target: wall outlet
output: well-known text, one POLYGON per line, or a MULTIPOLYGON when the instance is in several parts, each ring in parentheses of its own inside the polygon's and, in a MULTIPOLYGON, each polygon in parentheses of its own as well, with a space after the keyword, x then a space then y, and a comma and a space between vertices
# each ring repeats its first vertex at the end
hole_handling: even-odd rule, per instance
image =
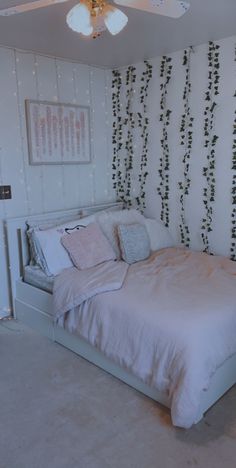
POLYGON ((11 190, 11 186, 9 185, 3 185, 1 186, 0 187, 0 200, 2 200, 11 199, 12 197, 11 190))

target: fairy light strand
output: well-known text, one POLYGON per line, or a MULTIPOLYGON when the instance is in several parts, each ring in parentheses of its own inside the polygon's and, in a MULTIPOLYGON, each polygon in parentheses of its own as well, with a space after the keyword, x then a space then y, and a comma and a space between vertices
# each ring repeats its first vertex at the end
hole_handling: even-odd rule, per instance
POLYGON ((24 113, 22 111, 22 107, 20 97, 20 83, 18 70, 17 63, 19 63, 19 59, 17 56, 16 50, 14 50, 14 61, 15 71, 14 76, 15 74, 16 92, 16 98, 17 102, 18 116, 20 136, 20 150, 22 157, 23 162, 22 169, 23 181, 25 189, 26 203, 27 214, 31 214, 31 206, 29 198, 28 182, 28 178, 26 172, 26 162, 25 141, 23 131, 23 120, 25 117, 24 113))
MULTIPOLYGON (((72 77, 73 91, 74 97, 73 102, 77 105, 79 102, 78 82, 78 69, 77 69, 74 64, 72 72, 72 77)), ((81 198, 80 183, 78 183, 77 185, 76 183, 77 195, 77 202, 79 206, 81 201, 80 198, 81 198)), ((81 174, 81 167, 80 165, 76 165, 76 171, 78 175, 78 180, 80 180, 81 174)))
MULTIPOLYGON (((58 61, 55 57, 54 62, 56 74, 56 87, 57 101, 61 102, 59 101, 61 100, 60 93, 60 86, 59 81, 61 78, 60 70, 58 62, 58 61)), ((67 200, 66 199, 65 180, 65 168, 63 164, 60 165, 62 182, 61 189, 62 187, 62 193, 63 201, 67 200)))
POLYGON ((105 69, 104 72, 105 93, 105 111, 106 119, 105 117, 106 131, 106 137, 105 135, 106 143, 107 163, 107 170, 106 174, 107 186, 107 190, 106 188, 108 198, 112 200, 114 192, 112 189, 110 181, 111 163, 110 155, 112 154, 110 146, 110 141, 111 129, 110 122, 108 118, 108 108, 109 104, 108 89, 108 73, 105 69))
MULTIPOLYGON (((36 55, 34 53, 34 72, 36 91, 37 100, 40 100, 41 95, 40 92, 39 82, 38 71, 38 60, 36 55)), ((44 166, 40 165, 40 171, 41 189, 41 197, 42 209, 44 213, 46 210, 45 204, 44 187, 44 172, 43 167, 44 166)))
POLYGON ((94 89, 94 83, 93 78, 94 72, 92 68, 90 66, 89 71, 89 100, 91 112, 91 152, 92 170, 91 174, 92 182, 92 196, 91 200, 92 204, 94 204, 96 199, 96 192, 95 175, 96 167, 95 160, 94 139, 94 125, 95 127, 94 118, 95 111, 94 106, 94 98, 93 93, 94 89))

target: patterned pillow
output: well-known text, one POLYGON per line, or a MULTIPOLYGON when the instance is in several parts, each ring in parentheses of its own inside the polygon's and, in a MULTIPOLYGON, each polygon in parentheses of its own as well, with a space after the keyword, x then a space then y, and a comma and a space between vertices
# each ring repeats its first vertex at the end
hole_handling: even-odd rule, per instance
POLYGON ((84 229, 79 230, 75 231, 70 234, 66 234, 61 238, 61 242, 69 254, 72 261, 75 266, 79 269, 86 269, 97 265, 110 260, 115 260, 116 256, 114 251, 97 223, 91 223, 84 229))
POLYGON ((135 224, 133 223, 145 224, 145 218, 140 212, 135 209, 124 209, 126 210, 121 210, 110 212, 103 213, 96 217, 96 220, 100 226, 101 229, 116 253, 117 259, 121 259, 119 244, 119 240, 118 236, 117 227, 120 224, 135 224))
POLYGON ((120 224, 117 228, 119 238, 121 254, 123 260, 129 264, 144 260, 149 257, 150 253, 150 242, 149 238, 148 233, 145 226, 141 224, 134 224, 124 225, 120 224))

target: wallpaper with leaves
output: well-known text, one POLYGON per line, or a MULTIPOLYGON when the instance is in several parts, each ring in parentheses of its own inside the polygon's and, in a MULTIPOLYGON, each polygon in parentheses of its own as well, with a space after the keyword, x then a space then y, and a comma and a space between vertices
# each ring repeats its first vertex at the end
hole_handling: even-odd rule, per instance
POLYGON ((145 190, 148 173, 147 166, 148 162, 149 128, 148 103, 147 103, 150 81, 152 77, 152 65, 145 60, 139 77, 135 66, 129 66, 123 73, 117 69, 112 72, 112 111, 113 115, 112 132, 113 157, 112 164, 112 173, 113 187, 119 200, 123 201, 127 207, 137 207, 143 212, 146 207, 146 198, 145 190), (134 151, 138 148, 138 152, 134 151))
POLYGON ((205 251, 211 254, 224 254, 236 260, 236 90, 235 86, 236 70, 236 37, 231 37, 222 40, 195 47, 131 66, 126 69, 113 71, 112 96, 113 118, 113 183, 118 197, 125 201, 127 205, 137 207, 149 216, 159 219, 169 228, 176 242, 194 249, 205 251))

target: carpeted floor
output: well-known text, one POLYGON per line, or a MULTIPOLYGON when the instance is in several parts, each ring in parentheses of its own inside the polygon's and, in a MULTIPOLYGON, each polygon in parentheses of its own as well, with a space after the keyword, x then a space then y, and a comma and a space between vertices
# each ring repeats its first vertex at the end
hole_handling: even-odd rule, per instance
POLYGON ((189 431, 180 430, 171 426, 169 414, 167 410, 66 349, 39 336, 27 328, 14 321, 1 321, 0 326, 0 468, 192 468, 236 468, 236 388, 231 389, 226 396, 209 411, 203 421, 189 431))

